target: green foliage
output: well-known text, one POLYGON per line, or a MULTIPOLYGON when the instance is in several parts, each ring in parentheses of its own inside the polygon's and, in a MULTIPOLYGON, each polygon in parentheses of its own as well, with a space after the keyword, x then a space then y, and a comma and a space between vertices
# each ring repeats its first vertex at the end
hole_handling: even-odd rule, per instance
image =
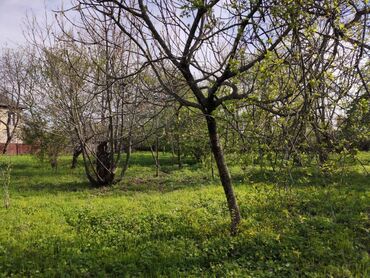
POLYGON ((197 111, 186 107, 180 107, 173 111, 171 109, 168 117, 171 124, 166 128, 164 142, 167 142, 167 149, 173 149, 176 153, 180 147, 181 156, 186 156, 194 158, 198 162, 204 160, 209 154, 210 149, 206 123, 204 116, 197 111))
MULTIPOLYGON (((239 234, 235 237, 229 236, 229 217, 221 186, 210 180, 208 171, 190 161, 180 170, 174 166, 170 154, 161 155, 162 172, 158 178, 154 178, 154 168, 150 153, 134 153, 125 181, 108 188, 90 189, 84 177, 84 172, 81 166, 74 170, 69 169, 70 157, 61 157, 59 172, 53 172, 41 162, 29 156, 14 157, 11 188, 12 204, 11 209, 0 208, 0 277, 30 277, 77 276, 129 276, 154 277, 158 276, 223 277, 367 277, 369 273, 369 257, 367 251, 369 244, 369 176, 362 167, 352 160, 344 160, 346 172, 342 178, 337 172, 326 176, 316 172, 314 167, 292 169, 295 182, 288 187, 282 187, 276 182, 279 174, 269 168, 263 169, 249 165, 243 170, 236 163, 231 168, 235 189, 243 217, 239 234)), ((370 171, 370 153, 360 153, 359 158, 366 169, 370 171)))
POLYGON ((22 131, 24 140, 27 144, 37 146, 38 150, 35 154, 37 158, 38 158, 42 161, 47 157, 53 168, 57 166, 58 158, 66 149, 69 144, 69 141, 66 133, 57 125, 53 126, 48 126, 46 120, 35 117, 26 121, 22 131))
POLYGON ((358 101, 354 101, 349 110, 348 117, 344 119, 341 127, 341 131, 343 132, 343 136, 346 141, 348 146, 355 147, 364 150, 370 150, 370 100, 365 97, 361 97, 358 101), (350 144, 347 143, 350 142, 350 144))

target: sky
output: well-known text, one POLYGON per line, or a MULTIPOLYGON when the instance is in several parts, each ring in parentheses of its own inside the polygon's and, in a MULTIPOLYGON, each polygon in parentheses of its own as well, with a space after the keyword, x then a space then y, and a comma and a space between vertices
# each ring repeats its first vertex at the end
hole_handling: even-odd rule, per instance
POLYGON ((24 39, 22 30, 24 29, 24 24, 27 14, 31 15, 35 15, 38 20, 44 18, 45 12, 45 8, 51 15, 52 10, 56 10, 60 6, 61 0, 0 0, 0 47, 15 47, 26 43, 25 39, 24 39))

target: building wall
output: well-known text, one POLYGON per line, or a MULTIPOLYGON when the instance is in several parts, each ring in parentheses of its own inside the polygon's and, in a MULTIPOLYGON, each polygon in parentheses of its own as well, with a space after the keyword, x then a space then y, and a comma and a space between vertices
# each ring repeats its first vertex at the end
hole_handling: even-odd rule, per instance
MULTIPOLYGON (((36 150, 33 146, 25 144, 20 144, 10 143, 7 148, 6 154, 11 155, 15 155, 28 154, 37 152, 37 148, 36 150)), ((0 150, 2 150, 3 149, 5 144, 1 143, 0 144, 0 150)))
MULTIPOLYGON (((11 155, 29 154, 38 151, 36 150, 38 149, 33 146, 25 144, 21 138, 21 128, 23 123, 21 118, 17 125, 15 132, 11 141, 7 148, 6 154, 11 155)), ((0 125, 0 153, 2 153, 4 147, 7 139, 6 125, 1 122, 7 122, 8 120, 8 114, 9 110, 5 108, 1 107, 0 108, 0 120, 1 118, 0 125)), ((11 128, 15 128, 12 125, 11 128)))
MULTIPOLYGON (((0 120, 1 118, 0 127, 0 144, 2 144, 6 143, 7 138, 6 125, 5 126, 2 122, 4 122, 6 123, 8 119, 8 114, 9 110, 5 108, 0 108, 0 120)), ((18 123, 17 128, 13 137, 11 143, 18 144, 23 144, 23 140, 22 142, 20 131, 21 132, 22 121, 21 119, 18 123)), ((11 128, 13 129, 13 127, 11 124, 11 128)))

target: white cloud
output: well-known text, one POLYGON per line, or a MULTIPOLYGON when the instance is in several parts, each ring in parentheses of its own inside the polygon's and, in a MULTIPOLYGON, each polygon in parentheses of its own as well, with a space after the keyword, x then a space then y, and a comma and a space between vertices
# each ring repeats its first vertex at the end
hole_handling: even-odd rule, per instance
POLYGON ((26 43, 24 39, 22 29, 24 29, 24 25, 25 19, 27 14, 31 15, 35 15, 38 19, 42 19, 44 17, 45 9, 50 12, 60 6, 61 0, 0 0, 0 46, 6 45, 10 47, 20 44, 26 43))

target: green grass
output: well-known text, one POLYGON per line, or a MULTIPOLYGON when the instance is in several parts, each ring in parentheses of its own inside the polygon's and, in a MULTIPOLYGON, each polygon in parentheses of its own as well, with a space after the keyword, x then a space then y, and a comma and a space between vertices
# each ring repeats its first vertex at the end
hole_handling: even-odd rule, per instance
MULTIPOLYGON (((29 156, 1 157, 2 162, 11 160, 13 165, 10 193, 11 208, 7 209, 0 205, 0 277, 16 276, 20 277, 29 276, 59 277, 64 276, 102 277, 111 276, 179 277, 183 276, 198 277, 202 276, 221 277, 369 277, 369 231, 370 177, 359 163, 347 163, 345 168, 335 169, 329 174, 322 175, 314 169, 297 169, 292 174, 293 181, 287 186, 281 183, 281 174, 251 166, 242 168, 236 165, 231 167, 237 196, 243 216, 239 236, 229 237, 229 217, 222 189, 218 181, 209 179, 210 170, 187 160, 184 169, 178 170, 168 155, 162 155, 162 171, 160 177, 154 177, 154 167, 149 153, 135 153, 125 181, 110 188, 90 189, 84 176, 82 166, 74 170, 69 169, 69 157, 63 157, 57 171, 29 156)), ((370 153, 361 153, 360 157, 369 173, 370 153)))

